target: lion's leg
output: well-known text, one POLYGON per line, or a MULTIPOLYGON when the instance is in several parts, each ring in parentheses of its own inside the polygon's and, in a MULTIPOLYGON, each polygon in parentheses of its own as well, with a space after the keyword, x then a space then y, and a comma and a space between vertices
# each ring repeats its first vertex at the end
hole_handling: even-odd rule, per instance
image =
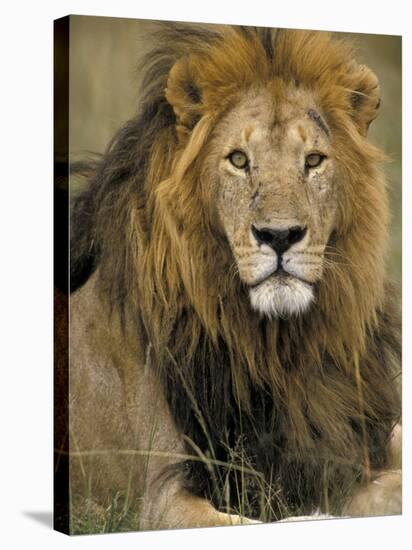
POLYGON ((344 509, 344 515, 355 516, 363 516, 397 515, 402 513, 402 475, 401 471, 402 451, 402 430, 400 425, 397 425, 393 431, 388 455, 389 459, 388 470, 381 471, 376 473, 371 481, 366 484, 359 487, 350 500, 344 509))
POLYGON ((402 513, 402 479, 401 470, 395 471, 385 471, 378 474, 372 481, 358 489, 344 510, 344 515, 365 517, 369 516, 392 515, 397 515, 402 513))
POLYGON ((156 498, 151 494, 142 507, 140 517, 140 529, 184 528, 221 526, 260 523, 256 521, 234 514, 220 512, 214 508, 212 504, 205 499, 192 495, 182 488, 177 483, 165 490, 156 498))
POLYGON ((393 430, 390 444, 389 453, 389 468, 397 470, 402 468, 402 428, 400 424, 397 424, 393 430))

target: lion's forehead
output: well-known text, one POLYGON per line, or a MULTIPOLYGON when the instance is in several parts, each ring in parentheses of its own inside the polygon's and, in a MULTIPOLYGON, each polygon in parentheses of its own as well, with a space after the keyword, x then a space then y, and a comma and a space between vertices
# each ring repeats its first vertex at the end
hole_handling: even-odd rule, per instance
POLYGON ((227 151, 236 147, 254 150, 260 154, 280 152, 285 153, 298 153, 303 149, 308 149, 322 146, 329 147, 331 141, 329 129, 320 108, 310 93, 291 93, 289 98, 278 99, 266 90, 259 93, 255 92, 246 94, 233 108, 222 122, 220 135, 227 151))

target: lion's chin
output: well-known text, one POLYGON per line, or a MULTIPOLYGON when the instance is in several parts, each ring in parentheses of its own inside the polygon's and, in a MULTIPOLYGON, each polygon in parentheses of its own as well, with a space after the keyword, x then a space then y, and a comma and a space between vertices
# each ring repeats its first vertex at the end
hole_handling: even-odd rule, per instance
POLYGON ((275 318, 283 318, 304 313, 309 307, 314 300, 314 296, 313 289, 311 285, 294 277, 290 276, 286 278, 273 275, 258 285, 250 289, 250 299, 253 308, 263 315, 275 318))

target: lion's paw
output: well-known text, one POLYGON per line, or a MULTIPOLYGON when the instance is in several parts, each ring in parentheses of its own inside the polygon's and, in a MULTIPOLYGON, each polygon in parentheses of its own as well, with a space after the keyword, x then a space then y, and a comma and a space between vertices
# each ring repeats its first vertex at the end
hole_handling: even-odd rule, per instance
POLYGON ((292 516, 288 517, 281 520, 278 522, 290 522, 307 521, 320 520, 329 519, 333 519, 336 517, 335 516, 327 514, 322 513, 318 510, 311 514, 312 515, 292 516))
POLYGON ((229 525, 246 525, 257 524, 262 523, 258 520, 256 520, 248 518, 244 516, 234 514, 220 513, 222 519, 224 524, 229 525))

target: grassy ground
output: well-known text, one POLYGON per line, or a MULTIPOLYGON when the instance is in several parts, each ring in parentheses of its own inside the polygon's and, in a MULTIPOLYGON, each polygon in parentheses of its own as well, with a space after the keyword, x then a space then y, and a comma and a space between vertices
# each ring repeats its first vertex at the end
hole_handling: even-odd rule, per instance
POLYGON ((128 507, 125 507, 124 499, 118 494, 114 494, 110 504, 106 507, 100 506, 90 499, 86 499, 77 497, 71 500, 70 513, 70 524, 71 534, 75 535, 88 534, 99 534, 119 532, 136 531, 140 530, 140 524, 138 512, 134 511, 128 507))
MULTIPOLYGON (((307 509, 296 507, 292 509, 288 505, 287 500, 280 487, 276 483, 270 484, 257 472, 245 462, 239 464, 239 456, 232 455, 233 462, 220 463, 225 466, 224 472, 237 472, 239 481, 242 480, 243 486, 237 485, 234 493, 230 499, 225 483, 225 477, 215 478, 215 487, 221 503, 218 507, 220 511, 251 518, 256 518, 263 522, 273 521, 277 519, 287 520, 296 519, 302 516, 314 515, 314 519, 321 517, 319 508, 307 509), (260 514, 258 518, 251 511, 260 508, 260 514), (253 493, 244 488, 253 487, 253 493), (249 500, 252 493, 254 500, 249 500)), ((83 487, 77 485, 76 492, 70 491, 70 530, 72 535, 89 534, 97 534, 145 530, 145 522, 138 509, 139 498, 127 496, 123 493, 114 491, 106 500, 106 504, 98 504, 96 495, 98 491, 93 485, 94 474, 99 471, 98 461, 92 467, 82 466, 83 474, 83 487)), ((322 501, 322 514, 340 516, 344 505, 356 482, 355 478, 346 480, 345 487, 335 492, 333 500, 328 496, 328 474, 326 469, 324 479, 319 479, 319 484, 324 487, 322 501)), ((211 471, 215 461, 209 459, 205 459, 211 471)), ((161 518, 157 528, 164 528, 161 518)), ((87 452, 81 454, 80 460, 87 456, 87 452)), ((132 454, 134 451, 125 451, 132 454)))

